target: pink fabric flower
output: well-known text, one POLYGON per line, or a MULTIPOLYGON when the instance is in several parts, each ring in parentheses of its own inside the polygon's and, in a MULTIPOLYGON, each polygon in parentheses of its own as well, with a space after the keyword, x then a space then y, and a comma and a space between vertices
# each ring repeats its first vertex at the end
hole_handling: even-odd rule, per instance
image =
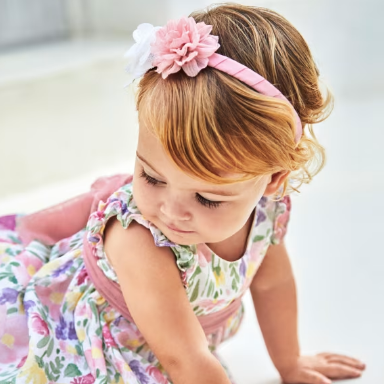
POLYGON ((77 277, 77 284, 80 285, 84 283, 84 282, 88 277, 88 273, 85 267, 80 271, 80 272, 77 277))
POLYGON ((23 357, 20 361, 16 368, 21 368, 24 364, 27 358, 27 355, 23 357))
POLYGON ((43 336, 44 337, 49 335, 49 330, 47 325, 45 321, 41 318, 39 314, 35 313, 32 314, 31 325, 32 329, 37 333, 43 336))
POLYGON ((103 351, 102 339, 93 334, 90 339, 90 344, 83 344, 84 351, 84 355, 87 362, 89 368, 93 376, 97 376, 95 375, 98 368, 101 374, 106 374, 106 362, 105 357, 103 351))
POLYGON ((29 337, 26 316, 16 313, 11 316, 7 315, 7 305, 0 305, 0 366, 3 367, 8 365, 6 364, 18 364, 22 358, 28 354, 29 342, 29 337))
POLYGON ((187 75, 193 77, 208 65, 208 58, 220 47, 217 36, 209 35, 212 29, 212 25, 207 25, 203 22, 197 23, 192 17, 186 18, 184 17, 179 20, 170 20, 167 25, 156 32, 156 41, 151 44, 153 53, 155 57, 153 65, 157 67, 157 72, 162 74, 164 79, 169 75, 177 72, 182 68, 187 75))
POLYGON ((75 378, 71 381, 71 384, 93 384, 95 381, 95 379, 91 373, 88 373, 87 375, 75 378))
POLYGON ((102 334, 104 338, 104 341, 107 347, 117 347, 117 345, 110 332, 108 324, 104 324, 103 328, 102 329, 102 334))
POLYGON ((43 264, 41 260, 27 250, 23 250, 22 252, 15 257, 15 260, 19 262, 20 266, 16 267, 13 269, 15 276, 19 283, 26 287, 29 282, 31 278, 31 274, 39 270, 43 264))
POLYGON ((263 240, 257 241, 251 244, 250 254, 251 260, 255 261, 259 261, 260 259, 260 254, 263 249, 265 245, 265 239, 263 240))
POLYGON ((147 366, 146 371, 150 376, 156 380, 156 383, 163 384, 168 384, 168 381, 165 377, 160 371, 159 369, 153 366, 147 366))

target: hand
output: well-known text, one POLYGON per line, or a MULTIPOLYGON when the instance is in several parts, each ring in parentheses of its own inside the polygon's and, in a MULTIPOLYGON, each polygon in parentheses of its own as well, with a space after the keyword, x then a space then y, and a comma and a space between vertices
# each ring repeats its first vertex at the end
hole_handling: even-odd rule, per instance
POLYGON ((300 356, 294 364, 279 371, 284 383, 289 384, 329 384, 333 382, 329 379, 334 379, 338 380, 356 378, 361 376, 362 372, 365 368, 365 365, 356 359, 341 355, 329 353, 323 353, 313 356, 300 356))

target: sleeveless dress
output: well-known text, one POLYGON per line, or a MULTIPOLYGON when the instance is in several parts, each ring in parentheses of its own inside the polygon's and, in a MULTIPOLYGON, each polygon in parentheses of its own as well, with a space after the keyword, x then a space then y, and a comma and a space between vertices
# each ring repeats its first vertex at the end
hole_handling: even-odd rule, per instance
MULTIPOLYGON (((108 279, 118 284, 116 274, 106 258, 103 248, 103 233, 108 220, 115 216, 125 229, 134 220, 149 229, 156 245, 170 247, 174 254, 186 294, 197 317, 213 314, 228 307, 233 301, 240 298, 248 288, 270 245, 279 243, 285 234, 290 212, 290 199, 286 196, 282 201, 276 202, 263 197, 257 205, 245 252, 241 259, 231 262, 222 259, 203 244, 188 246, 171 243, 163 233, 140 214, 132 195, 132 182, 117 189, 106 201, 100 201, 97 210, 91 213, 85 227, 79 231, 50 245, 40 240, 33 240, 24 245, 16 227, 19 216, 0 217, 0 383, 31 384, 59 383, 82 384, 100 383, 157 384, 170 384, 171 380, 143 337, 132 318, 126 318, 99 293, 91 279, 84 262, 84 245, 90 247, 96 259, 97 266, 108 279)), ((207 335, 210 349, 220 361, 216 351, 218 345, 236 333, 243 317, 244 310, 241 304, 237 311, 226 320, 224 328, 207 335)), ((229 377, 230 373, 221 361, 229 377)))

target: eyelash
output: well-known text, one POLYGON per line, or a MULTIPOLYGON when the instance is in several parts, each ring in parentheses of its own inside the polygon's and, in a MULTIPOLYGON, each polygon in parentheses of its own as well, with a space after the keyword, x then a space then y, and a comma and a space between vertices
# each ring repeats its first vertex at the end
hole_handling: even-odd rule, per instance
MULTIPOLYGON (((213 208, 217 208, 223 203, 221 202, 213 201, 206 199, 200 195, 196 193, 195 197, 198 202, 204 206, 212 209, 213 208)), ((140 176, 141 177, 145 179, 146 183, 151 185, 154 186, 158 185, 160 182, 154 178, 150 176, 143 170, 142 169, 140 176)))

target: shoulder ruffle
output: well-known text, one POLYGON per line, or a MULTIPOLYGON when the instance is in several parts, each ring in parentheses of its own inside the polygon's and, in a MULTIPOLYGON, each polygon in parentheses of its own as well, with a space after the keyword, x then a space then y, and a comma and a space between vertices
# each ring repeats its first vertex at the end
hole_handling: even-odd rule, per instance
POLYGON ((122 225, 126 229, 130 224, 134 220, 149 229, 154 239, 155 245, 160 247, 165 246, 171 248, 176 257, 176 262, 179 269, 184 272, 193 265, 195 261, 196 247, 176 244, 172 242, 154 225, 143 216, 139 210, 133 198, 131 183, 121 187, 108 198, 106 202, 100 201, 97 210, 90 215, 87 226, 88 234, 88 240, 91 244, 94 250, 94 254, 98 259, 98 265, 108 277, 117 282, 117 277, 105 256, 103 242, 103 236, 106 224, 110 218, 115 217, 122 225))
POLYGON ((273 204, 272 210, 273 228, 271 239, 271 244, 276 245, 280 243, 286 235, 288 223, 290 218, 291 206, 291 199, 289 195, 286 195, 282 200, 278 201, 272 201, 271 204, 273 204))

